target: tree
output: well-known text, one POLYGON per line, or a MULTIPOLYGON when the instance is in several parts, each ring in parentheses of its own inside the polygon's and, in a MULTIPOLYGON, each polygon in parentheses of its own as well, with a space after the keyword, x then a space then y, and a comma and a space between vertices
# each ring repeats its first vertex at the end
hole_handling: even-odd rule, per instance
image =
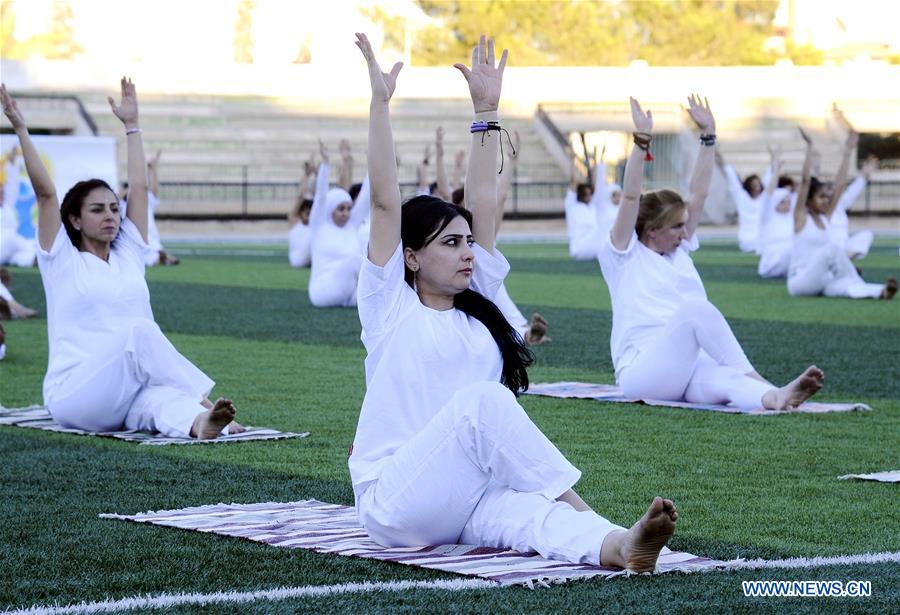
MULTIPOLYGON (((417 0, 418 6, 435 21, 434 25, 416 32, 412 61, 419 65, 445 65, 467 57, 475 40, 482 33, 494 33, 498 45, 513 50, 515 64, 540 66, 581 65, 621 66, 639 58, 658 66, 687 65, 749 65, 772 64, 779 56, 763 49, 769 35, 779 0, 620 0, 563 0, 524 2, 513 0, 474 2, 463 0, 417 0)), ((370 12, 369 16, 383 26, 388 33, 396 31, 397 25, 385 10, 370 12)), ((806 54, 804 59, 815 60, 806 54)))
POLYGON ((253 19, 253 12, 256 7, 256 0, 239 0, 237 7, 237 12, 234 33, 234 61, 238 63, 253 63, 253 35, 252 31, 253 19))
POLYGON ((20 60, 35 56, 48 59, 71 60, 84 51, 75 39, 72 21, 74 14, 71 6, 67 0, 54 0, 49 30, 20 41, 15 38, 15 13, 13 0, 0 0, 0 54, 3 58, 20 60))

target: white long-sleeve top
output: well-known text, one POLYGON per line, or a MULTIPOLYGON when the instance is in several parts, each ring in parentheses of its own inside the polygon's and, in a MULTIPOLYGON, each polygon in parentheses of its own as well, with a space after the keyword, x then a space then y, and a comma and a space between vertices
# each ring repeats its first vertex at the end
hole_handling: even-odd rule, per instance
POLYGON ((849 222, 847 211, 863 193, 867 185, 867 181, 865 177, 860 175, 849 184, 841 195, 830 218, 829 232, 833 242, 841 246, 845 245, 849 238, 849 222))
POLYGON ((732 165, 724 165, 723 169, 731 197, 734 201, 738 214, 738 241, 740 249, 746 252, 757 251, 759 238, 761 209, 765 198, 765 188, 771 179, 771 168, 767 169, 761 180, 763 190, 757 198, 752 198, 744 188, 737 172, 732 165))

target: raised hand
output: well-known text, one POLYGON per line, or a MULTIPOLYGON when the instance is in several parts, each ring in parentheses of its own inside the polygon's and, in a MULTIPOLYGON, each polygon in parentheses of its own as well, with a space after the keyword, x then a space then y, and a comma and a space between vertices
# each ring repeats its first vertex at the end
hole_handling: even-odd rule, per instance
POLYGON ((688 112, 692 119, 696 123, 702 134, 715 134, 715 121, 708 102, 706 98, 701 99, 700 95, 692 94, 688 99, 688 112))
POLYGON ((352 159, 352 152, 351 148, 350 143, 347 139, 342 139, 339 144, 339 150, 341 157, 345 160, 352 159))
POLYGON ((444 130, 442 126, 438 126, 436 130, 435 139, 435 144, 436 154, 442 157, 444 152, 443 148, 443 144, 444 130))
POLYGON ((807 145, 807 146, 812 147, 812 140, 808 133, 800 126, 798 126, 798 129, 802 138, 807 145))
POLYGON ((635 128, 635 132, 652 133, 653 124, 652 113, 649 109, 645 114, 639 103, 635 98, 631 97, 630 100, 631 110, 633 122, 635 128))
POLYGON ((107 99, 113 113, 120 119, 127 129, 138 128, 138 105, 135 87, 130 78, 122 77, 120 84, 121 86, 121 100, 117 106, 112 97, 107 99))
POLYGON ((861 172, 866 179, 869 180, 871 176, 871 174, 879 168, 879 160, 874 157, 868 157, 864 162, 861 168, 861 172))
POLYGON ((357 40, 355 44, 360 48, 367 63, 368 67, 373 101, 388 102, 391 98, 396 87, 397 78, 403 65, 401 62, 397 62, 393 67, 389 73, 382 72, 366 35, 362 33, 356 33, 357 40))
POLYGON ((0 84, 0 101, 4 113, 10 122, 15 131, 26 126, 24 118, 16 102, 8 93, 4 84, 0 84))
POLYGON ((455 159, 455 167, 461 169, 465 166, 466 156, 466 151, 462 149, 457 152, 455 159))
POLYGON ((326 164, 330 163, 330 157, 328 149, 324 142, 319 138, 319 153, 322 160, 326 164))
POLYGON ((508 50, 503 50, 499 64, 495 67, 494 41, 482 35, 477 46, 473 48, 471 69, 460 63, 452 65, 462 73, 468 84, 475 113, 494 111, 498 110, 499 102, 502 86, 502 78, 508 56, 508 50))
POLYGON ((859 135, 856 131, 852 131, 848 133, 846 142, 845 147, 847 151, 851 151, 855 149, 858 145, 859 139, 859 135))

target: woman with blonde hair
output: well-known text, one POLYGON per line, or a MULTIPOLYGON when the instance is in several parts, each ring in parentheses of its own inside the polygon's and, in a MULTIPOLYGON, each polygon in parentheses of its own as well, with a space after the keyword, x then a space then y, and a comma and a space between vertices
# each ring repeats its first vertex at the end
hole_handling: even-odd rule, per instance
POLYGON ((708 104, 693 96, 689 98, 689 114, 700 129, 701 146, 690 183, 690 194, 687 202, 674 190, 662 190, 641 194, 642 178, 652 139, 653 116, 631 98, 635 145, 626 166, 622 203, 609 236, 600 246, 599 261, 610 292, 613 314, 611 349, 617 380, 626 396, 699 403, 722 403, 744 408, 790 409, 797 406, 821 388, 825 375, 813 365, 786 386, 777 387, 760 376, 752 366, 721 312, 710 303, 690 254, 699 247, 696 231, 709 187, 714 162, 715 121, 708 104))

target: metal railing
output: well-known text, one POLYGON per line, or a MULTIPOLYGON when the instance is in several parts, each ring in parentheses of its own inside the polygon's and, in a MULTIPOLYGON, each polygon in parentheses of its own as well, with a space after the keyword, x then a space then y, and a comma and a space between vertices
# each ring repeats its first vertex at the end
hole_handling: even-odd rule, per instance
MULTIPOLYGON (((283 219, 296 200, 298 193, 298 182, 280 181, 230 181, 224 182, 168 181, 161 183, 161 204, 156 215, 161 219, 206 220, 268 220, 283 219)), ((564 216, 563 201, 569 183, 560 181, 530 182, 516 182, 512 184, 506 208, 506 217, 510 219, 545 218, 557 218, 564 216)), ((900 215, 900 180, 870 182, 863 196, 850 213, 857 215, 900 215)), ((414 195, 417 187, 416 182, 401 182, 401 196, 405 199, 414 195)), ((645 182, 645 189, 653 189, 656 182, 645 182)))
MULTIPOLYGON (((99 130, 95 121, 84 105, 79 97, 72 95, 40 94, 10 93, 17 101, 32 100, 47 100, 74 103, 77 112, 80 118, 84 121, 88 128, 94 136, 99 136, 99 130)), ((35 133, 39 134, 40 130, 35 133)))

